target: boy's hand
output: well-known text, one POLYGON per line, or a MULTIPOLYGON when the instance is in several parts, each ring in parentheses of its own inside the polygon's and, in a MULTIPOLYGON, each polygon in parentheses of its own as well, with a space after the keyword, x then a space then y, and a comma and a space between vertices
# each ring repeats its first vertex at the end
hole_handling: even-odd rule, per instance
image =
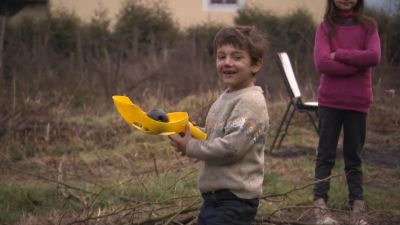
POLYGON ((176 151, 180 152, 182 155, 182 156, 186 155, 186 147, 188 143, 192 137, 190 132, 190 128, 189 125, 186 125, 185 130, 185 132, 183 136, 179 135, 172 135, 168 136, 170 140, 170 144, 176 148, 176 151))

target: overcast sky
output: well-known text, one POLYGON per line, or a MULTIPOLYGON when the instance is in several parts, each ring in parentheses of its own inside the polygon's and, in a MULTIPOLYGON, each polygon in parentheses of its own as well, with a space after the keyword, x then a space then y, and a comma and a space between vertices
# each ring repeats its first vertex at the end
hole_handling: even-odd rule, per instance
POLYGON ((374 6, 385 7, 389 7, 387 6, 391 4, 389 3, 392 3, 396 1, 399 1, 397 0, 366 0, 368 6, 369 5, 374 6))
POLYGON ((376 0, 367 0, 365 1, 369 4, 380 4, 384 1, 376 0))

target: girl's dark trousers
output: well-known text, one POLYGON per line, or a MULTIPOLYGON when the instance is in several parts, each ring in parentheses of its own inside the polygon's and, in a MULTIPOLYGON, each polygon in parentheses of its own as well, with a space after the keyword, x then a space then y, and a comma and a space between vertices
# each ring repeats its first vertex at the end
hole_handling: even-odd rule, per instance
POLYGON ((203 201, 204 201, 202 206, 200 210, 198 221, 198 225, 251 225, 253 222, 258 209, 259 199, 243 199, 238 197, 228 190, 219 190, 214 192, 202 193, 203 201))
MULTIPOLYGON (((363 190, 362 183, 363 183, 361 152, 365 141, 366 131, 366 123, 367 113, 361 112, 329 108, 320 106, 319 109, 319 136, 320 134, 319 145, 317 151, 317 155, 315 171, 315 179, 320 180, 331 176, 331 171, 335 163, 336 155, 336 151, 341 130, 343 127, 343 153, 345 168, 346 178, 348 186, 350 207, 355 200, 363 200, 363 190)), ((322 198, 327 202, 328 200, 328 193, 330 185, 330 181, 329 179, 325 181, 316 183, 314 190, 314 200, 322 198)))

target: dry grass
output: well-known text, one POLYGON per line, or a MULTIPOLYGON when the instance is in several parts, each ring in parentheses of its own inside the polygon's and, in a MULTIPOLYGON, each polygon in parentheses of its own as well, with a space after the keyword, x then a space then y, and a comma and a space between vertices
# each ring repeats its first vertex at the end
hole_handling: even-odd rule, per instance
MULTIPOLYGON (((3 147, 0 181, 4 184, 0 188, 0 196, 10 196, 0 206, 1 211, 0 216, 1 223, 22 224, 90 224, 125 223, 136 222, 169 214, 192 204, 199 196, 196 186, 196 163, 178 155, 170 146, 166 137, 144 135, 134 130, 122 121, 112 107, 107 113, 100 113, 89 109, 85 111, 73 112, 63 108, 49 106, 44 114, 38 107, 30 113, 20 117, 20 126, 13 134, 2 139, 3 147), (50 131, 46 139, 46 124, 50 124, 50 131), (21 125, 26 118, 29 122, 27 127, 21 125), (9 190, 20 190, 11 195, 9 190), (20 137, 24 137, 22 143, 20 137)), ((400 218, 400 204, 391 200, 400 197, 400 184, 399 161, 390 159, 398 156, 396 149, 399 144, 398 133, 391 121, 399 117, 389 113, 397 113, 386 107, 379 99, 374 107, 380 107, 389 119, 384 121, 389 128, 380 123, 377 127, 374 122, 378 116, 377 110, 370 113, 370 128, 366 145, 365 178, 367 201, 370 207, 371 221, 381 221, 385 218, 400 218)), ((312 183, 317 136, 303 114, 296 114, 281 149, 272 155, 266 154, 264 195, 281 193, 312 183)), ((312 200, 312 186, 285 196, 268 198, 260 204, 259 217, 273 214, 275 219, 284 219, 308 221, 312 218, 310 208, 312 200)), ((202 94, 189 96, 178 102, 167 101, 161 97, 161 91, 140 106, 144 109, 160 106, 168 111, 188 111, 192 120, 203 122, 207 111, 219 92, 209 92, 202 94)), ((343 178, 334 178, 332 185, 331 198, 336 200, 330 203, 341 219, 346 220, 346 188, 343 178)), ((286 102, 269 102, 272 135, 278 124, 282 113, 286 106, 286 102)), ((339 157, 335 173, 340 174, 343 170, 343 163, 339 157)), ((188 219, 195 219, 196 209, 191 213, 185 214, 188 219)))

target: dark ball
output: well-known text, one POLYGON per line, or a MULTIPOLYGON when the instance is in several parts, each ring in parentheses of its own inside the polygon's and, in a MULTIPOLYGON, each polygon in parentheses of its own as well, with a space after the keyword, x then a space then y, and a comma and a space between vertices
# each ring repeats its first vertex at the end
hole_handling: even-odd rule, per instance
POLYGON ((169 122, 169 119, 166 113, 161 109, 154 109, 147 112, 147 116, 155 120, 163 122, 169 122))

